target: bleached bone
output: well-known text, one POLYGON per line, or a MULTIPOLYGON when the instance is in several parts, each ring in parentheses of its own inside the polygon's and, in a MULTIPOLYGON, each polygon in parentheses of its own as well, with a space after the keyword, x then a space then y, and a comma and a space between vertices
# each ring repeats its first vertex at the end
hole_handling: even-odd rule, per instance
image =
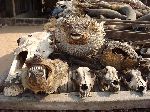
POLYGON ((95 78, 95 74, 90 72, 90 69, 87 67, 78 67, 80 68, 76 69, 75 73, 76 77, 77 78, 72 80, 75 82, 75 83, 79 88, 80 97, 86 97, 90 96, 90 92, 94 85, 95 78))
POLYGON ((144 80, 142 76, 140 71, 136 69, 137 70, 131 69, 133 70, 129 70, 126 72, 126 76, 125 81, 128 85, 131 90, 134 90, 139 92, 146 93, 147 89, 147 81, 144 80))
POLYGON ((118 73, 116 72, 118 72, 114 67, 110 66, 106 66, 103 70, 99 71, 97 75, 98 75, 99 82, 100 86, 100 90, 105 91, 107 91, 116 92, 120 90, 120 84, 119 86, 120 81, 118 77, 118 73))
POLYGON ((53 52, 53 47, 50 35, 50 33, 44 32, 36 32, 34 33, 29 34, 25 35, 24 35, 17 41, 19 46, 18 47, 14 52, 14 59, 11 66, 8 76, 6 80, 7 83, 7 81, 11 83, 11 77, 15 77, 13 76, 16 75, 21 69, 26 67, 25 62, 25 61, 33 58, 35 56, 33 55, 38 55, 43 57, 46 58, 53 52))

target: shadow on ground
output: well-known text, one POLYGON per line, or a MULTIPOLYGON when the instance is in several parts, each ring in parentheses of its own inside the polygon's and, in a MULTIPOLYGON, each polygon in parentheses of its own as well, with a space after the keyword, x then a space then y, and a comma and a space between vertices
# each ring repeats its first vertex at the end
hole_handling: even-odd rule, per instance
POLYGON ((4 81, 7 77, 11 64, 14 56, 13 57, 13 53, 12 53, 5 55, 1 57, 0 58, 0 90, 2 88, 4 81))

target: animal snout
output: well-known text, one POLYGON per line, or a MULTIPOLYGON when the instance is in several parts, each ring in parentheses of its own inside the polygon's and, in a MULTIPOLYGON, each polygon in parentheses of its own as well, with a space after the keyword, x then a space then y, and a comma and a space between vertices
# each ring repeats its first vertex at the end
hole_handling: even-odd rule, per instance
POLYGON ((117 85, 120 83, 116 80, 115 79, 112 83, 112 84, 117 85))
POLYGON ((146 89, 145 88, 144 86, 140 86, 136 89, 140 92, 142 92, 146 89))
POLYGON ((87 84, 82 84, 81 87, 82 90, 85 91, 89 88, 88 87, 87 84))

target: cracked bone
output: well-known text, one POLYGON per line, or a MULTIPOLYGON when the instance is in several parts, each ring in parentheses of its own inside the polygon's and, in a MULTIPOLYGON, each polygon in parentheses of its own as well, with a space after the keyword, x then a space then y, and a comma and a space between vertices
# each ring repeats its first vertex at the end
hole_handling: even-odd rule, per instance
POLYGON ((50 43, 52 43, 51 36, 51 34, 46 32, 33 32, 35 33, 28 34, 21 36, 22 37, 18 39, 18 42, 17 40, 19 46, 18 47, 14 52, 14 59, 11 66, 8 76, 6 80, 6 81, 10 82, 10 78, 8 78, 16 74, 16 71, 21 70, 21 69, 26 67, 25 61, 32 59, 35 55, 38 55, 43 57, 46 58, 54 51, 54 45, 50 43))
POLYGON ((76 69, 75 72, 76 78, 71 80, 75 81, 74 82, 79 88, 80 97, 89 97, 90 96, 90 92, 92 89, 94 85, 95 78, 95 74, 93 73, 91 73, 90 69, 87 67, 80 67, 76 69))

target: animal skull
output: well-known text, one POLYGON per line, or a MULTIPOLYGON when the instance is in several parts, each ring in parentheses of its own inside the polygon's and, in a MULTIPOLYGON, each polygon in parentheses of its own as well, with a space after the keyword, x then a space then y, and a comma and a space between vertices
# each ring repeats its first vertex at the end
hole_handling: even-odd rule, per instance
POLYGON ((87 67, 80 67, 77 69, 76 70, 75 74, 76 72, 76 79, 73 79, 79 88, 80 97, 86 97, 90 96, 90 92, 94 85, 95 78, 95 74, 91 73, 89 68, 87 67))
POLYGON ((114 67, 110 66, 106 66, 106 68, 105 68, 101 71, 99 72, 98 77, 100 85, 101 88, 99 88, 103 91, 107 91, 116 92, 120 90, 120 88, 118 75, 117 71, 118 72, 114 67))
POLYGON ((146 93, 147 89, 147 81, 144 80, 142 76, 140 71, 136 69, 137 70, 131 69, 133 70, 129 70, 127 71, 125 81, 126 83, 129 87, 131 89, 139 92, 146 93))
POLYGON ((7 81, 9 81, 11 83, 10 77, 12 77, 17 74, 20 70, 26 67, 25 61, 26 63, 26 61, 31 59, 36 55, 38 55, 43 57, 46 58, 54 51, 54 47, 51 40, 50 35, 50 33, 44 32, 34 32, 36 33, 32 33, 30 34, 24 35, 20 38, 19 38, 17 42, 18 42, 18 47, 14 52, 14 54, 15 56, 10 69, 9 74, 6 80, 7 81))

